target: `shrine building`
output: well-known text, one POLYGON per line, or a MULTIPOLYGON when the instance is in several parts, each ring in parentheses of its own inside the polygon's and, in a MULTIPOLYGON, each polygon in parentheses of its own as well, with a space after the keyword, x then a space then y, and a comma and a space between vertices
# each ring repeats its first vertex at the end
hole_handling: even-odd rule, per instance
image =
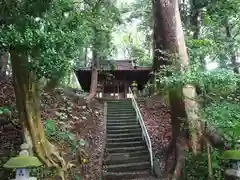
MULTIPOLYGON (((150 73, 153 69, 150 67, 137 66, 134 60, 100 60, 98 66, 98 92, 97 97, 102 98, 108 98, 119 99, 128 98, 129 94, 128 93, 128 89, 134 84, 136 85, 138 90, 143 90, 144 86, 148 81, 150 77, 150 73)), ((91 66, 87 67, 81 67, 76 70, 76 74, 79 82, 81 86, 84 91, 89 92, 91 83, 91 66)))

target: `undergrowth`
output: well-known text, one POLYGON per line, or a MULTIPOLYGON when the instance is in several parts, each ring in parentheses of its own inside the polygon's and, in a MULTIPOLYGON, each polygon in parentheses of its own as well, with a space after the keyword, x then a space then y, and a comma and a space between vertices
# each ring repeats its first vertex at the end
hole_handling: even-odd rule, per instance
MULTIPOLYGON (((196 156, 191 153, 193 152, 187 152, 186 160, 185 164, 184 173, 184 180, 204 180, 209 179, 208 174, 208 156, 207 151, 205 151, 200 154, 196 156)), ((223 170, 221 165, 222 163, 219 152, 216 150, 212 150, 211 156, 212 160, 212 167, 213 175, 212 180, 220 180, 224 179, 223 175, 222 174, 223 170)))
MULTIPOLYGON (((87 141, 86 141, 82 139, 78 139, 75 134, 71 133, 70 131, 62 130, 60 126, 52 120, 51 119, 44 121, 44 127, 46 135, 50 141, 54 142, 54 143, 58 144, 59 147, 67 148, 67 152, 64 153, 70 154, 76 158, 76 152, 80 149, 87 145, 87 141)), ((56 171, 53 169, 40 168, 36 168, 31 171, 31 175, 36 177, 40 179, 42 179, 46 177, 53 177, 56 175, 56 171)), ((71 174, 71 178, 72 178, 75 180, 81 180, 80 175, 71 174)))

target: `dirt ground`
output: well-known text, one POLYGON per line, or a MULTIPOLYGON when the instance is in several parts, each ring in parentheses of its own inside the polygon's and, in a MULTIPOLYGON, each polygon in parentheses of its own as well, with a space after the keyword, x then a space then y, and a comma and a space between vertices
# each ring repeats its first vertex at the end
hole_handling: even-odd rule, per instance
MULTIPOLYGON (((165 159, 166 151, 169 145, 169 142, 171 142, 172 134, 171 120, 170 113, 168 108, 165 104, 161 96, 156 95, 146 99, 138 101, 139 107, 143 118, 151 140, 153 151, 154 154, 158 162, 159 166, 160 174, 162 175, 161 180, 165 179, 167 180, 168 179, 168 175, 166 174, 165 159)), ((173 157, 169 157, 169 162, 172 163, 172 161, 173 157)), ((150 177, 149 180, 153 180, 150 177)))
MULTIPOLYGON (((104 126, 103 121, 103 103, 96 101, 92 101, 90 108, 72 97, 69 97, 64 94, 62 89, 59 89, 50 94, 43 92, 41 99, 41 112, 43 123, 47 120, 55 123, 59 130, 68 132, 73 134, 77 140, 83 140, 85 143, 82 148, 87 152, 87 162, 80 179, 89 180, 96 180, 100 179, 101 173, 103 149, 104 126)), ((0 78, 0 108, 5 107, 11 111, 11 118, 7 118, 3 116, 0 116, 0 167, 11 157, 16 155, 19 151, 22 142, 21 133, 21 129, 19 125, 18 114, 17 115, 14 92, 10 79, 0 78)), ((62 151, 67 160, 74 160, 76 153, 73 151, 69 151, 66 144, 60 143, 55 139, 53 137, 52 143, 57 146, 60 151, 62 151)), ((71 175, 67 180, 76 179, 76 175, 80 176, 81 166, 76 163, 77 167, 72 170, 71 175)), ((0 168, 0 174, 1 180, 7 180, 11 171, 0 168)), ((42 175, 41 179, 55 179, 46 175, 42 175)))

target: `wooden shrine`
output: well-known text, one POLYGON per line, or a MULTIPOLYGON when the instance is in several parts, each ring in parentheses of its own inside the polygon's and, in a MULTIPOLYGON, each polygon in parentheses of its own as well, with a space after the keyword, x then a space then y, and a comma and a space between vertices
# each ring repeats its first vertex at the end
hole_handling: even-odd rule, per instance
MULTIPOLYGON (((128 98, 128 89, 133 84, 134 80, 138 90, 143 90, 144 86, 148 81, 150 77, 151 67, 144 67, 136 65, 135 61, 129 60, 106 60, 104 61, 100 61, 98 67, 98 97, 103 98, 110 98, 117 99, 128 98)), ((89 92, 90 88, 91 80, 91 66, 87 67, 76 69, 76 74, 79 81, 84 91, 89 92)))

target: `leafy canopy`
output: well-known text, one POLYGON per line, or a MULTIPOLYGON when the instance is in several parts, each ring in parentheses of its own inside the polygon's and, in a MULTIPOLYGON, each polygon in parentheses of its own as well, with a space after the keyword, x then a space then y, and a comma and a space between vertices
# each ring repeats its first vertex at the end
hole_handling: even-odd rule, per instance
MULTIPOLYGON (((6 0, 0 1, 0 16, 2 16, 0 30, 0 49, 13 50, 20 54, 27 54, 29 57, 29 63, 25 65, 35 71, 39 77, 44 77, 49 79, 63 77, 70 68, 72 67, 73 59, 78 57, 80 52, 81 48, 88 46, 94 42, 94 29, 98 28, 100 32, 111 31, 115 21, 119 20, 119 13, 111 1, 107 2, 102 0, 95 1, 91 1, 91 3, 72 0, 6 0)), ((103 43, 100 45, 104 46, 103 43)))

